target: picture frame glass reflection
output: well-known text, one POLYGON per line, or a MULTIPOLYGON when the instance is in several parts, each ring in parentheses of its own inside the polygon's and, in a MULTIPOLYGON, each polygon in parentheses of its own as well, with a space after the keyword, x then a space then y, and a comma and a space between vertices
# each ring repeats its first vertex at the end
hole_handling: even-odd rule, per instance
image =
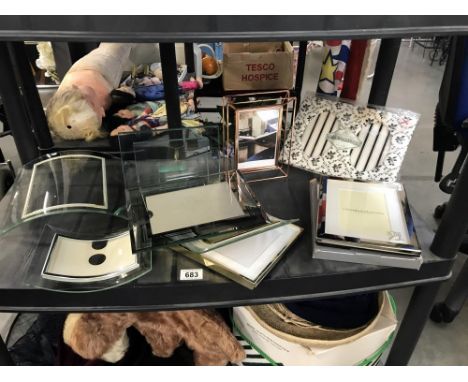
POLYGON ((256 170, 275 167, 277 163, 282 120, 282 105, 274 105, 265 107, 238 109, 236 111, 236 146, 237 168, 242 171, 256 170))

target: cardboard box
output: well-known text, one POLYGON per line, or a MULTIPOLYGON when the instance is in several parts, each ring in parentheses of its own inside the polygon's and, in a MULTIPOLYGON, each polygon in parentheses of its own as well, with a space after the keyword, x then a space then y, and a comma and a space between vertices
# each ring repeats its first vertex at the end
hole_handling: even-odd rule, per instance
POLYGON ((288 42, 266 42, 262 43, 224 43, 223 68, 223 86, 225 90, 274 90, 279 89, 284 90, 293 88, 294 55, 292 45, 288 42))
POLYGON ((310 340, 295 338, 289 335, 282 335, 274 330, 269 330, 258 321, 258 317, 247 307, 234 307, 233 312, 233 322, 237 333, 253 346, 250 352, 255 351, 257 357, 262 354, 263 359, 269 360, 270 364, 294 365, 298 366, 317 365, 357 365, 366 364, 371 360, 378 357, 390 343, 394 331, 397 325, 396 312, 390 297, 388 293, 383 293, 383 301, 377 317, 365 328, 360 332, 348 338, 335 341, 310 340))

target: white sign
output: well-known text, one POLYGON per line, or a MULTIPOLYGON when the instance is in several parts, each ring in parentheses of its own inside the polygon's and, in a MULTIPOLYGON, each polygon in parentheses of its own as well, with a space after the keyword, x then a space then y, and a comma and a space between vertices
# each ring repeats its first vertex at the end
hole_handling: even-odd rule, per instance
POLYGON ((180 271, 180 275, 179 277, 180 281, 188 281, 199 280, 203 280, 203 269, 181 269, 180 271))

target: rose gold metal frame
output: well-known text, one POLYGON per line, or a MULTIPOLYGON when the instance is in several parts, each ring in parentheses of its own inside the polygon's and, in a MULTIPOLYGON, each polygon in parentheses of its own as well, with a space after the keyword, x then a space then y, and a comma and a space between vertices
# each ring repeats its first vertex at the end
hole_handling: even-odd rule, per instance
MULTIPOLYGON (((229 130, 230 122, 229 113, 230 109, 235 113, 234 154, 234 160, 236 164, 236 170, 244 174, 273 170, 278 170, 282 175, 246 181, 253 182, 283 178, 288 176, 288 167, 284 170, 279 162, 281 151, 281 143, 285 142, 288 137, 290 129, 294 126, 296 111, 296 97, 291 97, 288 91, 277 91, 273 92, 251 93, 231 95, 223 97, 222 117, 223 125, 223 140, 225 141, 228 159, 232 148, 229 130), (238 140, 239 134, 238 125, 240 112, 267 109, 272 109, 277 107, 280 113, 279 119, 274 162, 273 166, 264 166, 247 169, 238 170, 238 150, 239 144, 238 140), (274 98, 260 99, 236 102, 235 97, 257 96, 266 94, 276 94, 280 97, 274 98), (268 105, 254 106, 261 103, 269 102, 278 101, 274 104, 268 105), (242 106, 252 105, 252 107, 242 107, 242 106), (290 123, 288 125, 289 117, 291 117, 290 123)), ((289 161, 282 158, 282 163, 289 163, 289 161)))

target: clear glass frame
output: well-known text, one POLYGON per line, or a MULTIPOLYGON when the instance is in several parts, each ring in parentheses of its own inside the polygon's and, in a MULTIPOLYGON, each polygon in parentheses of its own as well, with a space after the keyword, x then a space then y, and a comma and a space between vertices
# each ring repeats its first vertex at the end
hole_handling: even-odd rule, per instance
POLYGON ((42 156, 31 162, 24 165, 14 183, 8 192, 0 202, 0 234, 4 234, 19 225, 37 219, 54 215, 80 212, 80 213, 103 214, 126 218, 125 209, 125 199, 122 188, 123 180, 120 163, 120 159, 106 154, 87 151, 63 151, 42 156))
POLYGON ((152 261, 151 251, 132 253, 129 230, 108 233, 100 232, 93 234, 81 232, 72 232, 46 224, 36 246, 32 249, 27 266, 25 283, 31 287, 58 291, 75 293, 92 292, 112 288, 132 281, 151 271, 152 261))
MULTIPOLYGON (((133 232, 133 247, 135 251, 174 245, 203 238, 220 237, 238 240, 255 232, 255 228, 262 227, 270 229, 284 222, 272 224, 245 180, 231 165, 232 161, 222 156, 223 146, 219 126, 205 126, 200 128, 170 129, 162 133, 144 133, 119 135, 119 139, 122 155, 122 162, 127 199, 127 211, 132 220, 131 225, 133 232)), ((217 245, 222 246, 222 239, 217 245)))

